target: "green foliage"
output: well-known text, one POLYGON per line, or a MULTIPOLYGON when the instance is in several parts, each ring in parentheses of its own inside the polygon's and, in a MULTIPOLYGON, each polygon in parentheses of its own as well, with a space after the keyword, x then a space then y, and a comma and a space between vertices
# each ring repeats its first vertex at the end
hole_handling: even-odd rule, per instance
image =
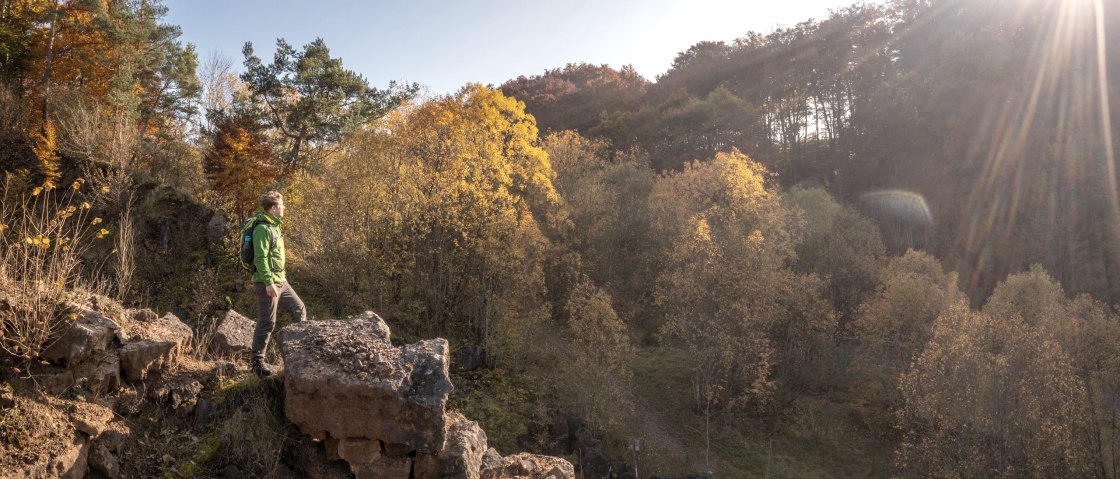
POLYGON ((488 444, 504 454, 520 449, 517 438, 527 432, 527 425, 539 419, 538 412, 534 406, 539 398, 531 379, 520 375, 515 370, 497 369, 485 369, 452 377, 456 388, 449 400, 448 409, 459 411, 472 420, 478 421, 481 427, 486 431, 488 444))
POLYGON ((910 250, 903 256, 890 259, 879 273, 876 290, 858 309, 851 330, 860 341, 853 362, 853 373, 867 386, 854 393, 876 403, 876 408, 895 403, 899 400, 897 389, 898 372, 922 352, 932 336, 934 320, 950 307, 965 300, 957 287, 957 274, 944 272, 939 261, 926 253, 910 250))
POLYGON ((204 460, 195 462, 204 464, 206 457, 215 458, 214 442, 221 445, 221 459, 228 464, 234 464, 249 475, 266 476, 272 472, 279 460, 289 435, 298 434, 294 426, 283 417, 283 377, 259 379, 254 376, 247 376, 222 386, 214 395, 214 400, 218 407, 220 419, 212 430, 210 435, 201 445, 195 457, 204 460))
POLYGON ((611 294, 615 309, 625 321, 644 335, 652 335, 657 329, 648 308, 656 274, 650 271, 655 253, 656 237, 651 228, 651 214, 649 208, 649 196, 654 184, 655 174, 642 159, 633 155, 618 155, 612 162, 608 157, 608 145, 601 141, 587 139, 574 132, 562 132, 548 135, 542 143, 556 172, 555 189, 566 205, 564 210, 572 225, 557 235, 557 242, 579 254, 587 275, 611 294))
POLYGON ((333 148, 345 133, 354 132, 414 95, 418 89, 416 84, 399 86, 393 81, 385 91, 370 87, 360 75, 343 67, 341 59, 331 58, 329 50, 324 41, 319 38, 297 51, 282 39, 277 39, 277 50, 272 63, 266 65, 255 55, 252 43, 248 42, 244 45, 245 71, 241 77, 249 88, 254 99, 261 101, 270 125, 284 140, 285 170, 289 172, 308 166, 318 167, 326 153, 324 149, 333 148))

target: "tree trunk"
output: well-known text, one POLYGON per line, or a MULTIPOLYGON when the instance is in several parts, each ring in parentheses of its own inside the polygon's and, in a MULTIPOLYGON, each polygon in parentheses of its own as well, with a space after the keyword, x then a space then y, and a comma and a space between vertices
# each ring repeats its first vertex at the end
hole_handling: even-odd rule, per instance
POLYGON ((307 135, 307 126, 305 123, 300 129, 299 134, 296 138, 286 166, 287 172, 294 171, 296 168, 303 141, 307 135))
POLYGON ((59 11, 60 0, 54 0, 53 16, 50 26, 43 78, 42 118, 41 131, 45 136, 46 132, 46 127, 49 120, 49 107, 50 85, 53 56, 53 44, 56 36, 59 11))

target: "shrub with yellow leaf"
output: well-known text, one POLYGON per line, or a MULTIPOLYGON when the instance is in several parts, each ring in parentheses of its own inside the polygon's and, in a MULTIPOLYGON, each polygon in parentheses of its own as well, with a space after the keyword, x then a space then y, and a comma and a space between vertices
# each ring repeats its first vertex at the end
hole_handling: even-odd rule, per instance
POLYGON ((83 181, 78 179, 67 189, 37 188, 28 195, 17 195, 6 184, 0 192, 0 237, 0 289, 8 291, 15 299, 10 310, 0 312, 0 350, 26 361, 34 360, 63 332, 74 319, 73 315, 66 314, 63 303, 66 292, 82 282, 82 256, 94 239, 109 234, 106 229, 95 233, 86 217, 90 210, 88 203, 82 202, 78 191, 83 181))

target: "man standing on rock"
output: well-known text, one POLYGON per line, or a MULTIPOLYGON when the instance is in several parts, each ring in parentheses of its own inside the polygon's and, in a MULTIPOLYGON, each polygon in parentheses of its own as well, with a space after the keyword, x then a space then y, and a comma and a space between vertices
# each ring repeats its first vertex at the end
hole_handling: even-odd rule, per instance
POLYGON ((285 260, 285 253, 281 227, 285 209, 282 195, 275 191, 270 191, 261 197, 260 203, 263 212, 257 215, 257 223, 252 232, 252 240, 254 252, 253 262, 254 266, 253 280, 258 306, 257 322, 252 344, 251 371, 262 377, 271 375, 273 371, 264 363, 264 352, 276 324, 277 307, 281 306, 288 310, 294 323, 306 320, 305 306, 296 292, 287 281, 284 270, 285 260))

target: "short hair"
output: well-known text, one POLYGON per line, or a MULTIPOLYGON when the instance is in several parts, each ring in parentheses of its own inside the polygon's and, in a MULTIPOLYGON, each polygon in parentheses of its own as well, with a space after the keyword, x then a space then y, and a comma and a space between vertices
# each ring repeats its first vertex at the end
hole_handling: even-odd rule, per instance
POLYGON ((282 202, 283 198, 282 194, 276 191, 269 191, 263 195, 260 199, 260 205, 264 211, 268 211, 278 204, 282 202))

